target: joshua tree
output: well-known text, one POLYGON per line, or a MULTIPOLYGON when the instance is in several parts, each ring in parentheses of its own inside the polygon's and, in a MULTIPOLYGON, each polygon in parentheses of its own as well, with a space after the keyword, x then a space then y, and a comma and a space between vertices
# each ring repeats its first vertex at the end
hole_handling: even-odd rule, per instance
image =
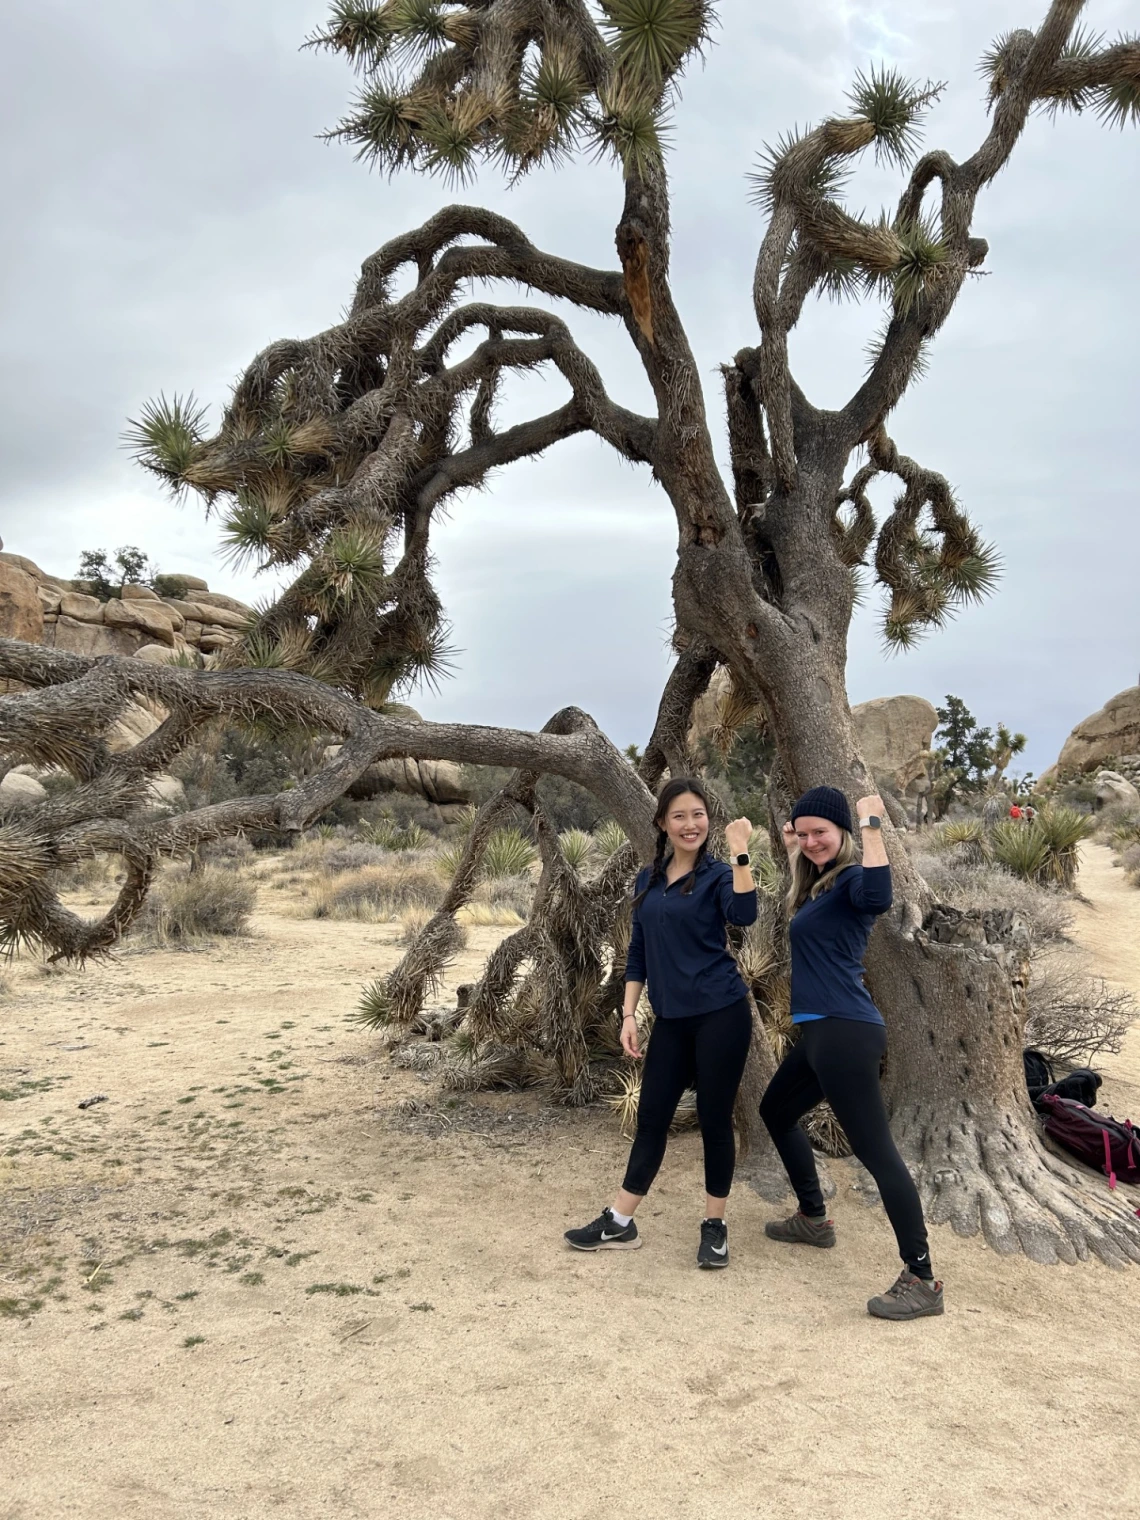
MULTIPOLYGON (((233 547, 300 572, 244 646, 245 669, 194 674, 3 647, 0 672, 46 690, 3 702, 14 749, 71 765, 86 784, 27 817, 0 847, 9 925, 72 956, 108 943, 140 900, 155 853, 231 827, 302 825, 380 754, 516 764, 520 774, 487 814, 509 801, 533 810, 533 775, 553 769, 602 795, 643 858, 651 842, 649 789, 665 770, 685 767, 689 713, 719 663, 730 670, 739 715, 761 713, 778 755, 774 801, 823 780, 854 794, 874 789, 856 744, 845 692, 846 646, 859 566, 869 564, 885 596, 884 635, 904 646, 992 586, 996 562, 939 474, 898 452, 886 425, 988 245, 973 231, 977 200, 1007 162, 1032 111, 1093 110, 1120 126, 1140 118, 1140 42, 1105 43, 1078 28, 1084 0, 1053 0, 1038 30, 1007 34, 984 57, 993 121, 977 152, 961 163, 939 150, 916 157, 919 128, 941 89, 877 70, 856 77, 846 112, 764 150, 755 183, 768 217, 752 283, 758 338, 723 367, 732 480, 718 472, 701 381, 669 281, 670 201, 661 127, 685 62, 706 43, 715 12, 709 0, 384 0, 339 0, 316 44, 341 52, 364 78, 354 106, 334 133, 379 167, 467 177, 484 160, 517 174, 591 147, 617 155, 624 172, 615 270, 590 269, 540 250, 510 221, 479 209, 452 206, 366 259, 347 320, 310 340, 272 344, 245 372, 217 435, 206 438, 193 402, 157 403, 135 426, 139 457, 168 481, 222 501, 233 547), (427 576, 431 521, 444 502, 503 466, 586 430, 653 472, 674 510, 679 533, 674 588, 677 659, 637 773, 581 713, 560 714, 541 735, 401 722, 363 708, 438 657, 441 613, 427 576), (208 809, 159 826, 133 820, 140 779, 213 713, 269 710, 347 737, 335 763, 291 794, 208 809), (880 298, 886 317, 866 378, 841 409, 816 408, 789 372, 788 338, 811 295, 880 298), (616 405, 562 320, 544 308, 459 301, 466 283, 494 281, 610 316, 624 325, 654 391, 656 414, 641 418, 616 405), (47 868, 94 847, 122 849, 134 873, 113 919, 96 931, 68 922, 51 895, 47 868), (495 393, 504 371, 554 366, 569 382, 572 398, 557 410, 502 430, 494 425, 495 393), (172 718, 137 751, 106 764, 97 738, 107 704, 143 690, 171 707, 172 718), (846 168, 868 149, 905 175, 896 209, 872 222, 853 215, 841 200, 846 168), (877 524, 866 490, 877 474, 896 477, 900 490, 889 516, 877 524), (417 283, 397 299, 392 277, 411 266, 417 283), (67 714, 68 752, 53 718, 67 714)), ((1140 1228, 1127 1209, 1094 1193, 1038 1143, 1021 1073, 1025 954, 1015 926, 998 913, 966 919, 938 907, 891 830, 897 905, 872 939, 868 977, 891 1026, 889 1089, 895 1129, 934 1219, 1039 1259, 1140 1259, 1140 1228)), ((541 963, 535 1020, 550 1025, 557 996, 583 1029, 606 1000, 598 926, 617 901, 613 867, 594 904, 565 919, 558 849, 545 837, 546 887, 533 932, 490 967, 481 992, 485 1030, 502 1017, 523 955, 541 963)), ((393 1006, 406 1016, 449 948, 445 911, 387 985, 393 1006)), ((478 825, 447 910, 458 906, 481 845, 478 825)))

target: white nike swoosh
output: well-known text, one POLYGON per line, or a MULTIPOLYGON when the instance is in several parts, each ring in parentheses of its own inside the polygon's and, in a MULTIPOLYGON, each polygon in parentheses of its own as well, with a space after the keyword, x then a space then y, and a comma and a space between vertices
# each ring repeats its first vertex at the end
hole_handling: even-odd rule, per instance
POLYGON ((722 1256, 727 1255, 727 1244, 719 1247, 714 1246, 710 1247, 713 1253, 722 1256))
POLYGON ((608 1234, 603 1231, 600 1237, 602 1241, 608 1241, 620 1238, 620 1237, 624 1232, 624 1230, 612 1234, 608 1234))

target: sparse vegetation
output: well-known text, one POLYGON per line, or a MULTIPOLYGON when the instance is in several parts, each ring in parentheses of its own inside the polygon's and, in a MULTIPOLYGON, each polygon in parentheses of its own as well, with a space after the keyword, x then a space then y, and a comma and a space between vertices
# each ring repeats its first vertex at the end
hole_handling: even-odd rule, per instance
POLYGON ((159 946, 184 944, 206 937, 246 934, 256 899, 256 887, 232 871, 208 865, 196 872, 175 867, 167 872, 151 892, 139 929, 139 937, 159 946))

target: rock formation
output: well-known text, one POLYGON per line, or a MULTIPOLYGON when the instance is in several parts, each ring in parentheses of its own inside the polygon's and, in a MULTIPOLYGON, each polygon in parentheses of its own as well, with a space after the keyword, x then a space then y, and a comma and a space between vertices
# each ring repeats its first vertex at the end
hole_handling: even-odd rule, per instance
POLYGON ((1096 771, 1111 762, 1114 768, 1129 778, 1140 772, 1140 685, 1128 688, 1114 696, 1101 708, 1076 726, 1066 741, 1053 771, 1062 775, 1096 771))

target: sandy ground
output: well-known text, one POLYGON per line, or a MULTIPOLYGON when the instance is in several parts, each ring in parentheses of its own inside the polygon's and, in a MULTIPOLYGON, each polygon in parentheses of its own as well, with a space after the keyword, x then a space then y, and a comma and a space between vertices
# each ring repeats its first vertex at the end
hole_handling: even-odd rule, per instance
MULTIPOLYGON (((593 1516, 844 1520, 1089 1514, 1131 1520, 1140 1502, 1140 1370, 1134 1341, 1140 1274, 1093 1266, 1040 1268, 938 1230, 933 1249, 949 1298, 944 1318, 897 1326, 869 1320, 862 1307, 898 1270, 884 1216, 857 1199, 844 1163, 834 1167, 840 1248, 827 1254, 777 1247, 761 1235, 768 1209, 745 1187, 734 1198, 731 1270, 705 1275, 693 1267, 701 1194, 697 1137, 678 1137, 642 1217, 644 1250, 580 1257, 561 1247, 561 1229, 591 1217, 617 1178, 625 1148, 608 1114, 551 1112, 513 1094, 449 1099, 416 1073, 394 1070, 374 1039, 345 1022, 362 982, 396 959, 395 928, 288 918, 264 890, 253 936, 198 952, 133 954, 78 974, 16 963, 0 1006, 0 1272, 0 1518, 72 1516, 397 1516, 415 1520, 539 1520, 593 1516), (109 1100, 82 1111, 77 1102, 99 1092, 109 1100)), ((1105 974, 1140 990, 1140 899, 1093 847, 1083 875, 1078 942, 1105 974)), ((1140 1117, 1140 1030, 1110 1069, 1111 1107, 1140 1117)), ((453 980, 467 980, 498 931, 478 930, 453 980)))

